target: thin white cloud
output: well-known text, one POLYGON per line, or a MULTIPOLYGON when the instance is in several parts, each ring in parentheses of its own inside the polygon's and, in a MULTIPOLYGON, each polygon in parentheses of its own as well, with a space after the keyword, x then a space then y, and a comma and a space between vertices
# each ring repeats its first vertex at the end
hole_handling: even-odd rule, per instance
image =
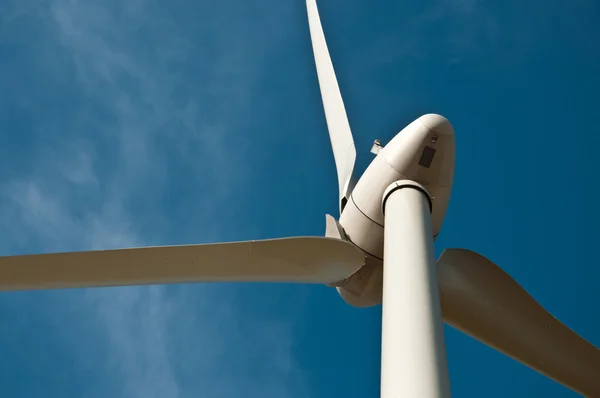
MULTIPOLYGON (((145 225, 165 225, 161 215, 164 196, 168 194, 169 174, 173 169, 196 173, 197 182, 211 187, 210 196, 193 214, 196 224, 216 224, 209 202, 228 199, 230 185, 243 183, 243 171, 249 159, 239 156, 243 151, 242 129, 230 115, 244 112, 253 90, 253 74, 260 70, 268 48, 249 56, 252 33, 243 42, 245 31, 231 38, 216 25, 200 29, 205 37, 192 37, 154 1, 94 2, 79 0, 56 0, 25 5, 20 1, 8 2, 4 14, 4 42, 11 40, 26 49, 31 59, 23 67, 40 81, 38 87, 28 87, 28 93, 0 79, 0 86, 13 93, 14 107, 28 116, 28 146, 13 159, 0 161, 1 167, 18 164, 19 156, 26 164, 12 168, 0 185, 0 232, 7 237, 0 245, 2 255, 29 251, 95 249, 155 244, 162 235, 146 232, 145 225), (199 62, 207 66, 197 82, 189 82, 190 73, 180 71, 199 49, 210 54, 199 62), (236 139, 237 157, 227 156, 227 142, 236 139), (18 28, 24 25, 38 26, 30 31, 18 28), (217 49, 206 50, 212 40, 217 49)), ((235 332, 235 309, 211 287, 187 288, 154 286, 65 292, 44 304, 49 311, 64 311, 74 324, 62 332, 65 339, 73 339, 80 363, 103 373, 109 386, 91 386, 86 395, 124 397, 247 396, 284 397, 300 388, 301 373, 295 367, 292 351, 293 330, 291 321, 263 320, 251 336, 240 336, 235 332), (253 369, 271 372, 266 380, 229 374, 223 359, 226 346, 248 337, 255 340, 249 354, 260 355, 262 345, 277 340, 278 352, 253 369), (193 363, 200 369, 198 384, 179 381, 180 355, 200 355, 193 363), (197 352, 187 353, 177 347, 179 338, 198 340, 197 352), (104 347, 101 364, 89 364, 88 354, 95 344, 104 347), (227 382, 226 377, 235 377, 236 383, 227 382), (189 310, 199 313, 192 320, 189 310), (73 335, 85 329, 85 335, 73 335), (212 305, 198 304, 199 299, 212 305)), ((218 229, 202 233, 205 240, 218 239, 218 229)), ((17 132, 7 129, 4 133, 16 136, 17 132)))

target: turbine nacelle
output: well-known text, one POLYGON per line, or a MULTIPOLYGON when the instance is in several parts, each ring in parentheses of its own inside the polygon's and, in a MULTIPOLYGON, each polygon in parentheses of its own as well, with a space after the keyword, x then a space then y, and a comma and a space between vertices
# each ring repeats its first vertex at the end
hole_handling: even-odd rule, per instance
POLYGON ((437 114, 427 114, 415 120, 393 138, 378 154, 365 171, 357 183, 340 217, 340 223, 349 239, 366 252, 377 258, 383 259, 383 234, 384 218, 381 206, 381 199, 386 188, 395 181, 408 179, 415 181, 425 186, 431 196, 432 202, 432 229, 435 237, 439 233, 448 204, 450 196, 454 171, 455 152, 454 131, 447 119, 437 114))
POLYGON ((434 239, 439 234, 449 201, 454 173, 455 152, 454 129, 446 118, 436 114, 427 114, 415 120, 394 137, 387 145, 380 150, 357 183, 341 215, 339 224, 345 234, 344 238, 352 242, 367 254, 367 261, 364 267, 345 281, 337 290, 345 301, 354 306, 361 307, 376 305, 381 303, 382 266, 384 233, 384 215, 382 210, 381 201, 386 189, 393 182, 406 179, 416 181, 425 187, 431 200, 432 214, 432 230, 434 239))

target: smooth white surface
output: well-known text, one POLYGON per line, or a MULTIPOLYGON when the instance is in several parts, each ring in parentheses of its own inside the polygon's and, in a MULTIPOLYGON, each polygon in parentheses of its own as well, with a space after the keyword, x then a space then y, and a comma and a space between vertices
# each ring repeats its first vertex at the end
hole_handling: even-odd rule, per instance
POLYGON ((320 89, 328 128, 337 170, 339 188, 340 212, 342 212, 342 198, 349 198, 356 156, 356 151, 345 108, 325 39, 315 0, 306 0, 311 39, 320 89))
POLYGON ((452 126, 448 120, 442 116, 437 114, 426 114, 417 119, 417 121, 430 130, 436 133, 443 135, 454 135, 454 130, 452 126))
POLYGON ((383 283, 381 382, 381 398, 400 398, 409 397, 435 398, 450 397, 450 391, 443 329, 436 277, 429 203, 424 193, 412 188, 404 188, 391 192, 385 203, 385 237, 383 283))
POLYGON ((563 324, 546 310, 514 280, 498 266, 486 258, 472 251, 461 249, 446 249, 438 259, 437 270, 443 315, 446 322, 467 334, 587 397, 600 397, 600 350, 563 324))
POLYGON ((418 182, 426 187, 432 198, 432 230, 434 237, 440 232, 449 202, 453 181, 455 162, 455 140, 453 128, 447 119, 438 114, 426 114, 409 124, 388 143, 381 150, 361 176, 352 192, 351 197, 342 214, 339 221, 350 240, 366 252, 378 258, 383 258, 383 238, 384 218, 381 207, 381 198, 386 188, 395 181, 406 179, 418 182), (426 146, 436 151, 429 168, 418 164, 426 146))
POLYGON ((365 262, 365 255, 350 242, 322 237, 298 237, 255 241, 177 246, 150 247, 112 250, 31 255, 0 257, 0 290, 20 290, 156 284, 207 282, 256 282, 329 283, 341 280, 356 272, 365 262))

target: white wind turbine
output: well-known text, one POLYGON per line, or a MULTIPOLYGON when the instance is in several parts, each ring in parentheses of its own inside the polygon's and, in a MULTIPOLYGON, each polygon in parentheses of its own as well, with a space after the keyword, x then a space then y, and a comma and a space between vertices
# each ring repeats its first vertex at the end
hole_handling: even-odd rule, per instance
POLYGON ((346 302, 357 307, 383 304, 382 325, 381 395, 385 398, 400 397, 450 397, 443 327, 443 321, 583 395, 600 398, 600 351, 551 315, 508 275, 496 265, 477 253, 462 249, 447 249, 435 262, 433 244, 440 230, 448 204, 453 180, 455 148, 453 127, 444 117, 433 114, 423 116, 408 125, 383 148, 377 141, 372 150, 377 155, 360 178, 355 181, 353 173, 356 155, 353 139, 320 22, 315 0, 307 0, 309 24, 322 98, 338 174, 340 221, 326 215, 326 237, 297 237, 257 241, 0 257, 0 291, 154 284, 208 282, 269 282, 326 284, 335 288, 346 302))

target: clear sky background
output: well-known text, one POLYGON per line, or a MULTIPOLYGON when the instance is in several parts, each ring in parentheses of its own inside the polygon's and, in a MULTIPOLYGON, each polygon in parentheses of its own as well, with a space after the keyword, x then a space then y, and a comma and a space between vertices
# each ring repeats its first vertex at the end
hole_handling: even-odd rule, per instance
MULTIPOLYGON (((151 1, 3 0, 0 4, 0 255, 151 245, 196 243, 324 234, 326 212, 337 216, 337 180, 317 84, 304 0, 151 1)), ((321 16, 356 142, 361 172, 373 157, 368 151, 375 137, 385 142, 423 113, 436 112, 447 116, 456 130, 457 158, 454 190, 436 252, 450 246, 477 250, 502 266, 550 311, 595 345, 600 345, 598 237, 598 164, 600 97, 600 7, 596 0, 548 1, 411 0, 397 1, 319 0, 321 16)), ((378 397, 381 307, 355 310, 325 286, 213 284, 32 292, 0 293, 0 395, 4 397, 87 397, 169 398, 198 397, 378 397)), ((452 390, 455 397, 576 397, 574 393, 447 326, 446 333, 452 390)))

